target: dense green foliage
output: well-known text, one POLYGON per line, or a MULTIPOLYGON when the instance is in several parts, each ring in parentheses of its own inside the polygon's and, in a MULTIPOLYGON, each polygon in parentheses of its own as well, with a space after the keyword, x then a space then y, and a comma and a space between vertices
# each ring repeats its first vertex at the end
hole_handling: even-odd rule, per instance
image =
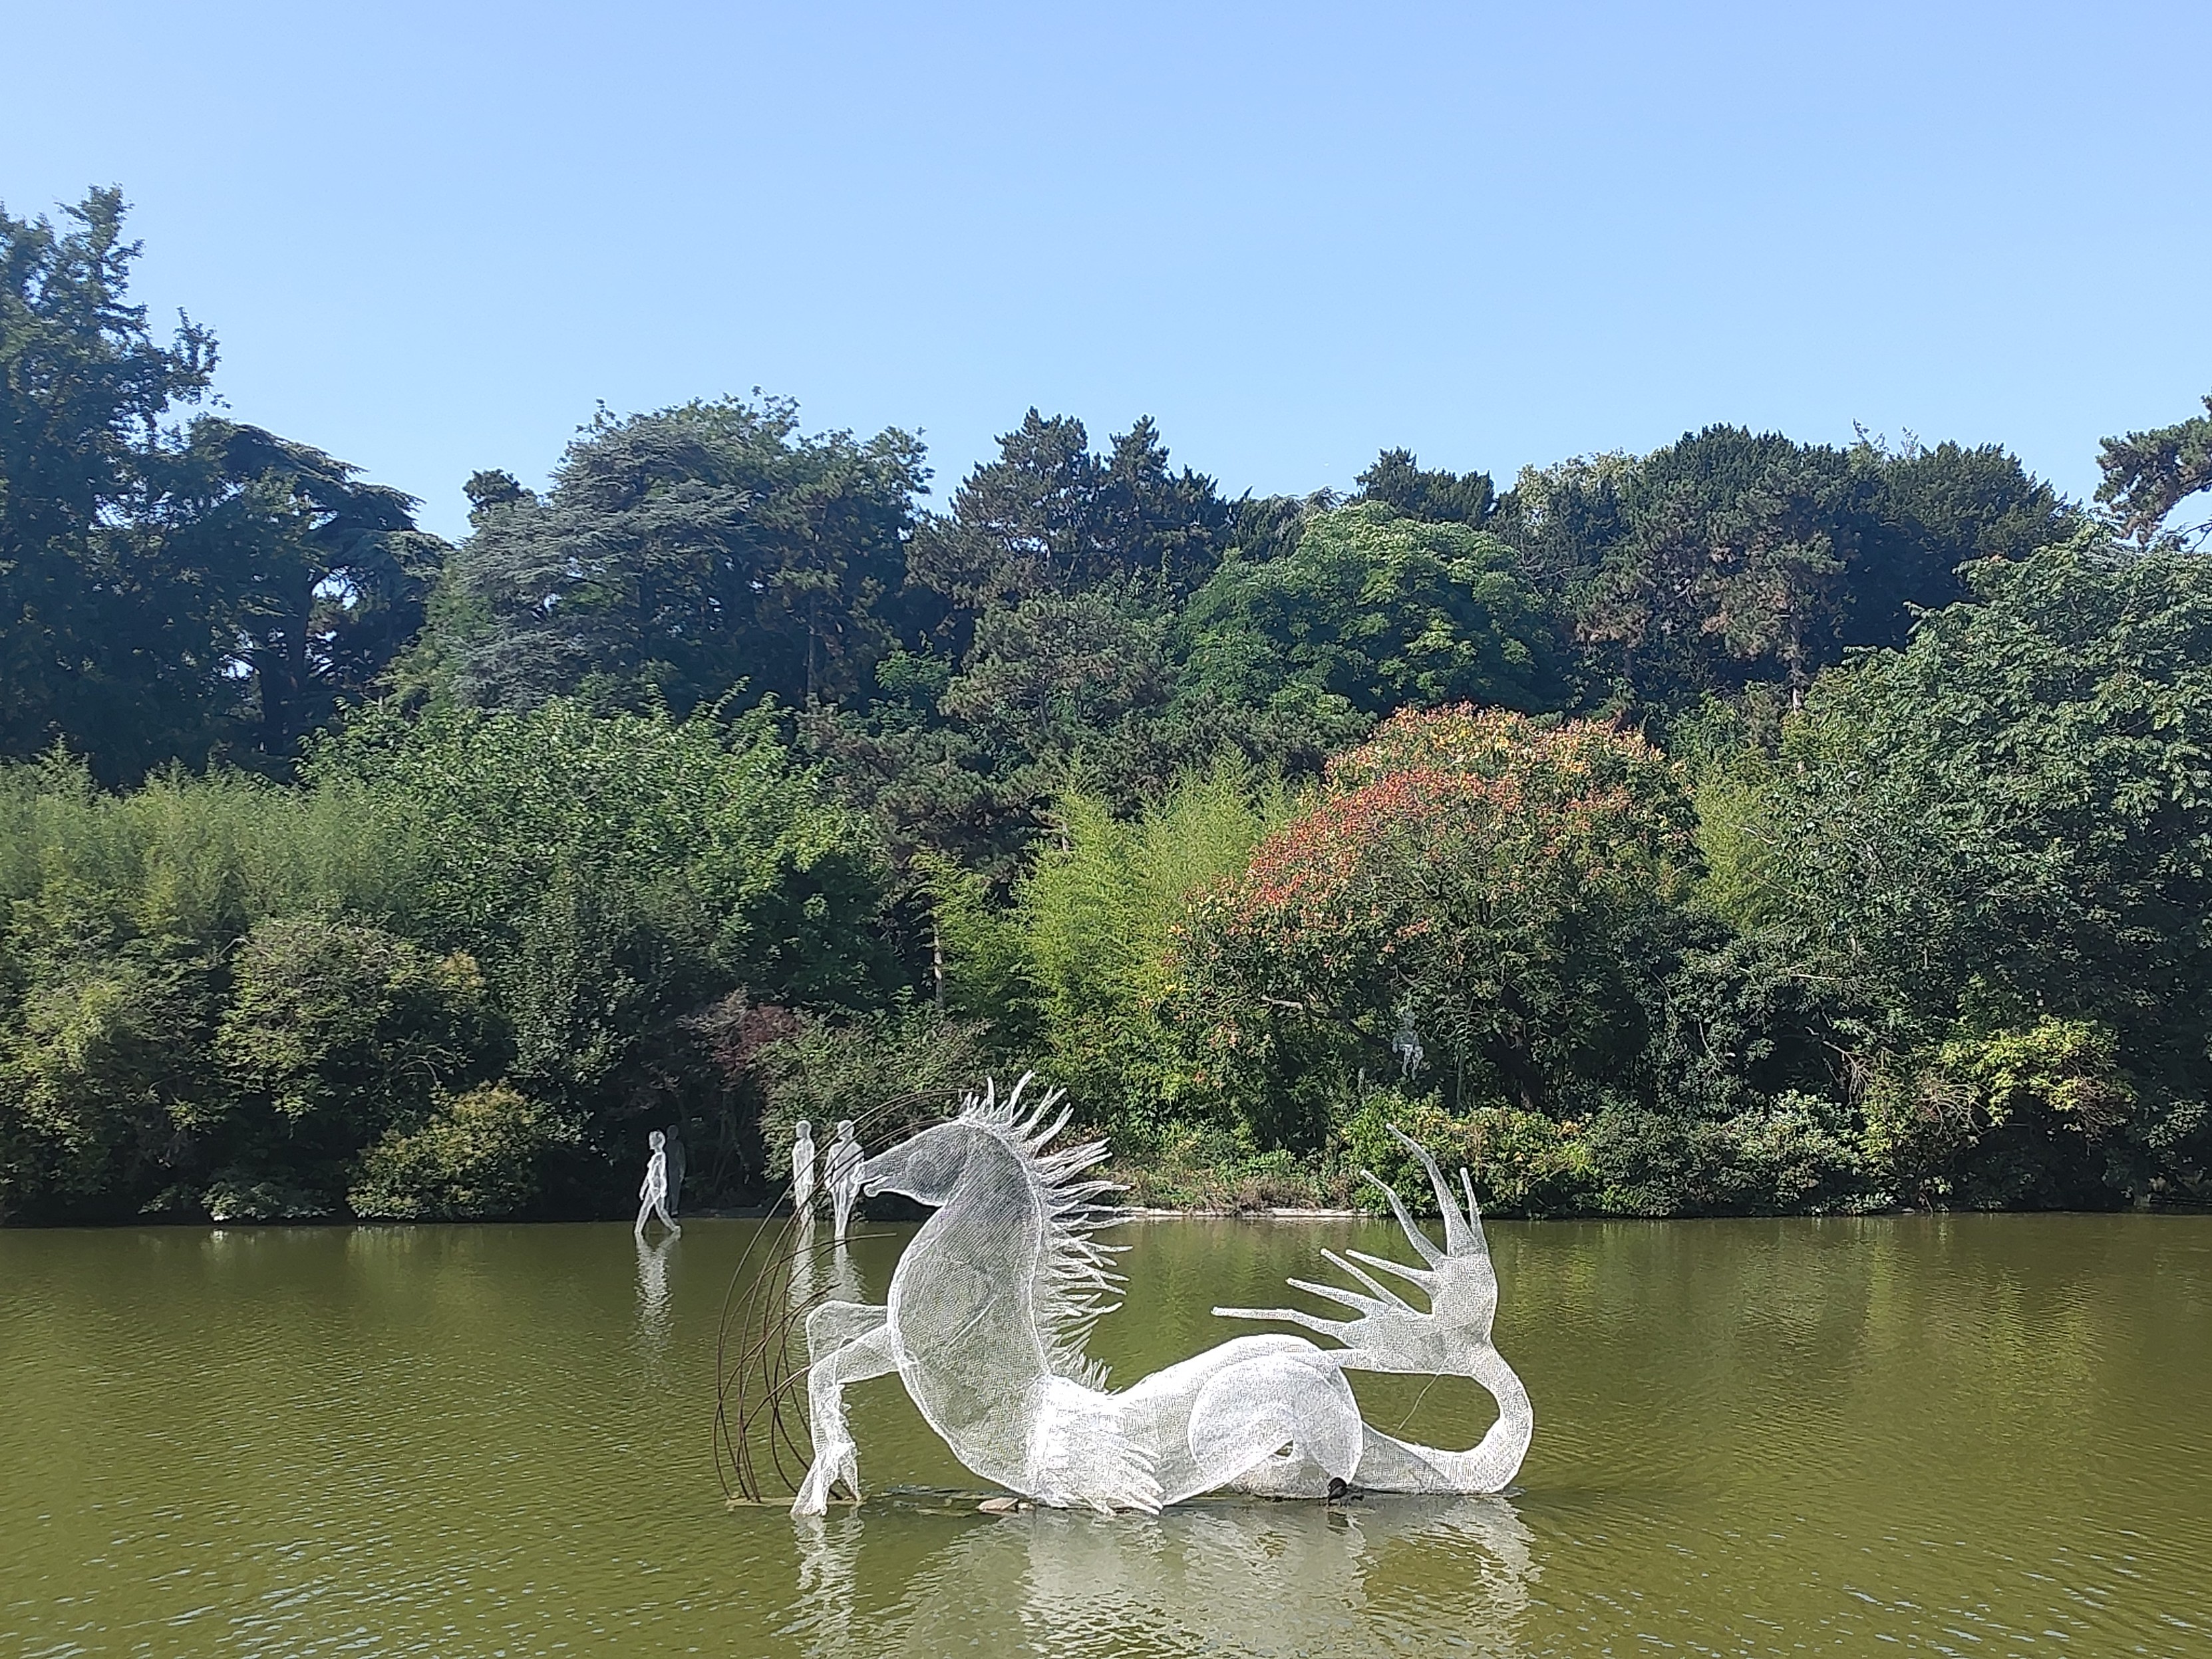
POLYGON ((688 1123, 701 1185, 732 1192, 757 1166, 757 1089, 717 1049, 728 1034, 714 1013, 742 990, 830 1009, 881 1001, 896 972, 882 942, 879 864, 862 821, 828 804, 758 718, 734 726, 640 715, 601 717, 556 700, 530 714, 372 715, 317 750, 301 787, 283 788, 231 774, 161 776, 127 795, 100 791, 79 764, 49 759, 0 772, 0 1211, 14 1216, 111 1216, 154 1212, 450 1214, 605 1203, 603 1172, 643 1123, 688 1123))
POLYGON ((1731 907, 1745 920, 1782 927, 1863 1027, 1870 1133, 1912 1150, 1911 1181, 1938 1197, 1955 1191, 1995 1201, 2088 1202, 2106 1186, 2141 1192, 2195 1176, 2212 1157, 2212 1030, 2204 1000, 2212 960, 2212 567, 2179 553, 2119 559, 2086 538, 1977 572, 1978 600, 1930 616, 1904 651, 1865 659, 1822 682, 1774 762, 1753 769, 1710 814, 1728 833, 1731 907))
POLYGON ((1315 516, 1291 549, 1266 557, 1231 556, 1199 592, 1182 619, 1193 680, 1226 703, 1374 715, 1401 708, 1471 699, 1525 710, 1558 707, 1562 699, 1553 618, 1522 575, 1514 550, 1496 538, 1458 524, 1423 522, 1370 501, 1315 516))
POLYGON ((1087 1098, 1125 1101, 1118 1129, 1125 1136, 1153 1137, 1183 1109, 1207 1094, 1180 1061, 1169 1004, 1177 992, 1179 937, 1193 896, 1238 877, 1267 833, 1290 815, 1290 799, 1280 784, 1226 761, 1206 774, 1185 775, 1169 792, 1124 818, 1097 796, 1073 792, 1060 802, 1056 821, 1003 908, 994 907, 981 879, 947 866, 936 869, 932 896, 953 962, 948 988, 954 1009, 1046 1060, 1055 1077, 1087 1098))
POLYGON ((1557 597, 1586 653, 1587 696, 1664 709, 1705 694, 1771 683, 1799 693, 1850 647, 1901 644, 1917 611, 1964 597, 1959 566, 1974 559, 2018 557, 2066 532, 2075 515, 2001 449, 1910 446, 1899 454, 1865 441, 1847 450, 1797 444, 1780 435, 1716 426, 1640 459, 1603 457, 1523 474, 1492 523, 1521 552, 1532 579, 1557 597))
POLYGON ((1352 495, 1228 499, 1140 420, 1095 451, 1081 422, 1032 410, 933 513, 922 447, 906 434, 808 434, 787 401, 708 400, 585 427, 538 494, 494 467, 470 480, 471 534, 452 549, 414 529, 410 500, 307 445, 226 417, 171 418, 212 386, 214 338, 189 322, 164 342, 129 302, 120 200, 94 191, 62 224, 0 219, 0 1219, 608 1214, 630 1202, 647 1127, 680 1128, 692 1202, 757 1200, 791 1121, 926 1115, 987 1069, 1040 1069, 1114 1139, 1139 1194, 1174 1202, 1346 1200, 1358 1166, 1402 1173, 1393 1122, 1464 1161, 1488 1202, 1532 1212, 1680 1212, 2212 1199, 2212 571, 2176 517, 2208 475, 2203 417, 2106 441, 2101 508, 2064 501, 1996 447, 1820 446, 1717 425, 1644 456, 1589 456, 1494 483, 1384 450, 1352 495))
POLYGON ((1458 1103, 1494 1099, 1525 1113, 1556 1115, 1584 1089, 1633 1060, 1642 1033, 1632 981, 1638 947, 1680 884, 1674 872, 1689 846, 1687 804, 1668 763, 1639 738, 1583 721, 1542 727, 1518 715, 1462 709, 1396 715, 1371 742, 1332 763, 1325 796, 1258 849, 1240 878, 1202 893, 1188 927, 1188 1000, 1228 1092, 1243 1103, 1256 1133, 1315 1139, 1327 1133, 1337 1080, 1366 1059, 1380 1066, 1400 1029, 1416 1033, 1458 1103))

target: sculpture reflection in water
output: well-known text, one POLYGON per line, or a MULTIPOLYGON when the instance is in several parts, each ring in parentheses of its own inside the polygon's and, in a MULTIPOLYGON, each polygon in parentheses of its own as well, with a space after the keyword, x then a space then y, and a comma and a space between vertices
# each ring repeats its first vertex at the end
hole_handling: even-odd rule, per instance
POLYGON ((1107 1154, 1103 1142, 1053 1149, 1069 1117, 1054 1091, 1025 1109, 1026 1078, 1006 1097, 970 1097, 956 1117, 906 1138, 860 1166, 860 1191, 901 1194, 935 1211, 899 1257, 885 1305, 833 1298, 807 1313, 805 1386, 813 1455, 792 1508, 797 1516, 820 1516, 840 1487, 857 1500, 861 1486, 842 1393, 849 1384, 896 1372, 925 1419, 971 1473, 1046 1506, 1149 1512, 1214 1490, 1316 1498, 1346 1489, 1451 1495, 1502 1492, 1518 1471, 1533 1430, 1527 1391, 1491 1340, 1498 1288, 1466 1171, 1464 1210, 1426 1150, 1399 1136, 1431 1178, 1443 1219, 1442 1249, 1415 1224, 1397 1193, 1376 1179, 1421 1266, 1356 1252, 1322 1254, 1360 1289, 1293 1279, 1292 1285, 1336 1303, 1348 1316, 1324 1317, 1294 1309, 1215 1309, 1223 1316, 1289 1322, 1336 1340, 1334 1349, 1285 1333, 1238 1337, 1114 1391, 1083 1346, 1119 1279, 1095 1234, 1118 1215, 1103 1199, 1115 1188, 1088 1174, 1107 1154), (1456 1452, 1402 1442, 1365 1425, 1344 1373, 1358 1370, 1469 1377, 1494 1396, 1500 1415, 1477 1446, 1456 1452), (1416 1287, 1430 1304, 1419 1310, 1367 1268, 1416 1287))
POLYGON ((855 1126, 850 1119, 838 1121, 833 1139, 824 1157, 824 1176, 832 1206, 834 1237, 841 1242, 846 1238, 853 1211, 861 1194, 862 1167, 866 1159, 855 1135, 855 1126))
POLYGON ((1338 1659, 1431 1650, 1443 1612, 1461 1652, 1516 1653, 1537 1571, 1529 1530, 1502 1497, 1411 1498, 1339 1505, 1198 1502, 1149 1519, 1039 1510, 963 1525, 945 1547, 910 1566, 911 1524, 893 1527, 871 1548, 870 1528, 885 1519, 877 1507, 800 1523, 797 1597, 786 1628, 813 1656, 1019 1651, 1132 1659, 1201 1652, 1272 1655, 1327 1653, 1338 1659))
POLYGON ((814 1241, 811 1220, 805 1226, 789 1263, 788 1304, 794 1316, 802 1319, 810 1310, 825 1301, 855 1301, 861 1293, 860 1279, 843 1242, 833 1241, 827 1252, 814 1241))
POLYGON ((674 1236, 665 1234, 651 1241, 640 1235, 635 1239, 639 1306, 641 1322, 649 1326, 665 1328, 669 1316, 668 1261, 675 1244, 674 1236))
POLYGON ((668 1276, 669 1259, 675 1247, 675 1235, 665 1235, 650 1242, 641 1234, 635 1239, 639 1332, 655 1347, 665 1345, 672 1328, 668 1276))

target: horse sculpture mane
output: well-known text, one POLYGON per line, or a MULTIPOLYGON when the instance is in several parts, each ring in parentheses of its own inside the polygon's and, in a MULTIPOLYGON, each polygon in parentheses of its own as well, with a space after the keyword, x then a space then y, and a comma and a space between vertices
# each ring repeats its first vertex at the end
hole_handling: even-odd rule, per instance
POLYGON ((955 1120, 993 1135, 1024 1170, 1039 1209, 1042 1236, 1030 1280, 1030 1310, 1053 1373, 1093 1389, 1104 1387, 1108 1368, 1085 1353, 1087 1339, 1098 1319, 1117 1309, 1122 1277, 1112 1265, 1121 1248, 1100 1243, 1095 1234, 1121 1218, 1115 1208, 1098 1200, 1121 1189, 1116 1183, 1083 1176, 1109 1156, 1108 1143, 1099 1140, 1048 1150, 1069 1121, 1073 1109, 1062 1104, 1065 1091, 1048 1088, 1025 1114, 1022 1098, 1032 1078, 1026 1073, 1001 1100, 992 1080, 981 1094, 966 1096, 955 1120))

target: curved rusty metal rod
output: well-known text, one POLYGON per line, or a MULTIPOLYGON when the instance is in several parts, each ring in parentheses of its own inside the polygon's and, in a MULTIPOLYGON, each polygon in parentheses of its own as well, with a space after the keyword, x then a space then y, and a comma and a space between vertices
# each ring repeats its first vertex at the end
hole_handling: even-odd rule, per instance
MULTIPOLYGON (((796 1489, 790 1473, 783 1465, 782 1452, 787 1449, 804 1472, 812 1455, 793 1436, 783 1407, 805 1377, 805 1367, 790 1364, 793 1334, 801 1325, 812 1306, 792 1304, 787 1291, 798 1253, 794 1248, 755 1279, 754 1294, 748 1298, 748 1325, 764 1297, 778 1310, 760 1319, 758 1337, 749 1344, 736 1370, 742 1401, 735 1438, 746 1448, 748 1474, 753 1476, 747 1497, 763 1502, 752 1451, 756 1429, 764 1412, 768 1419, 766 1439, 779 1480, 787 1488, 796 1489), (751 1395, 746 1381, 757 1371, 761 1382, 758 1395, 751 1395)), ((838 1243, 832 1237, 817 1237, 812 1246, 815 1266, 834 1260, 838 1243)), ((796 1226, 786 1228, 778 1243, 790 1243, 796 1226)))
MULTIPOLYGON (((792 1307, 788 1287, 797 1260, 798 1216, 787 1211, 780 1228, 764 1219, 734 1266, 717 1327, 715 1407, 713 1425, 714 1459, 725 1498, 765 1502, 757 1446, 763 1440, 779 1486, 794 1492, 797 1486, 783 1461, 787 1450, 803 1469, 811 1462, 811 1451, 801 1448, 783 1409, 805 1376, 805 1367, 791 1361, 792 1338, 812 1307, 792 1307), (768 1250, 758 1271, 746 1273, 763 1243, 768 1250), (740 1309, 739 1285, 745 1288, 740 1309)), ((965 1091, 939 1088, 911 1091, 880 1103, 855 1119, 855 1134, 864 1137, 891 1115, 931 1102, 957 1103, 965 1091)), ((827 1242, 828 1255, 834 1260, 835 1239, 827 1242)))
MULTIPOLYGON (((805 1370, 790 1364, 793 1331, 802 1325, 811 1305, 793 1305, 787 1294, 790 1273, 787 1265, 782 1279, 784 1310, 765 1322, 762 1340, 756 1346, 761 1384, 761 1394, 748 1402, 740 1418, 740 1431, 750 1444, 752 1429, 764 1411, 769 1418, 767 1444, 780 1481, 792 1486, 789 1473, 783 1467, 782 1451, 788 1450, 803 1468, 811 1462, 811 1453, 799 1445, 781 1410, 783 1404, 804 1377, 805 1370)), ((834 1259, 836 1240, 814 1245, 817 1265, 824 1254, 834 1259)))

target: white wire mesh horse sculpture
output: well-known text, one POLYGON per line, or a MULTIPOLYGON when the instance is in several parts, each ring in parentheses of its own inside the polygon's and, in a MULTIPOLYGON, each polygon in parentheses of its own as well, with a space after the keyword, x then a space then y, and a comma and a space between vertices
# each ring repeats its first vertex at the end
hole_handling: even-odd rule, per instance
POLYGON ((1277 1497, 1326 1497, 1337 1481, 1373 1492, 1491 1494, 1510 1484, 1530 1443, 1534 1417, 1526 1390, 1490 1339, 1498 1287, 1468 1176, 1464 1212, 1426 1150, 1399 1135, 1432 1180, 1446 1235, 1441 1249, 1415 1224, 1396 1192, 1373 1176, 1424 1266, 1416 1268, 1354 1250, 1348 1256, 1419 1287, 1431 1304, 1423 1313, 1346 1256, 1323 1252, 1361 1291, 1292 1279, 1291 1285, 1340 1304, 1352 1316, 1327 1319, 1295 1310, 1214 1309, 1217 1316, 1289 1322, 1338 1340, 1332 1350, 1287 1333, 1240 1336, 1115 1391, 1082 1348, 1119 1280, 1095 1231, 1116 1218, 1102 1199, 1115 1188, 1086 1175, 1108 1152, 1103 1141, 1051 1150, 1069 1116, 1055 1091, 1024 1109, 1027 1076, 1006 1096, 969 1097, 959 1114, 866 1160, 863 1191, 902 1194, 935 1210, 899 1258, 885 1306, 829 1301, 807 1316, 807 1392, 814 1457, 792 1508, 798 1516, 823 1513, 838 1486, 860 1498, 857 1457, 842 1395, 848 1384, 896 1371, 921 1413, 971 1473, 1046 1506, 1148 1511, 1220 1488, 1277 1497), (1363 1423, 1346 1370, 1466 1376, 1493 1395, 1500 1416, 1476 1447, 1453 1452, 1401 1442, 1363 1423))

